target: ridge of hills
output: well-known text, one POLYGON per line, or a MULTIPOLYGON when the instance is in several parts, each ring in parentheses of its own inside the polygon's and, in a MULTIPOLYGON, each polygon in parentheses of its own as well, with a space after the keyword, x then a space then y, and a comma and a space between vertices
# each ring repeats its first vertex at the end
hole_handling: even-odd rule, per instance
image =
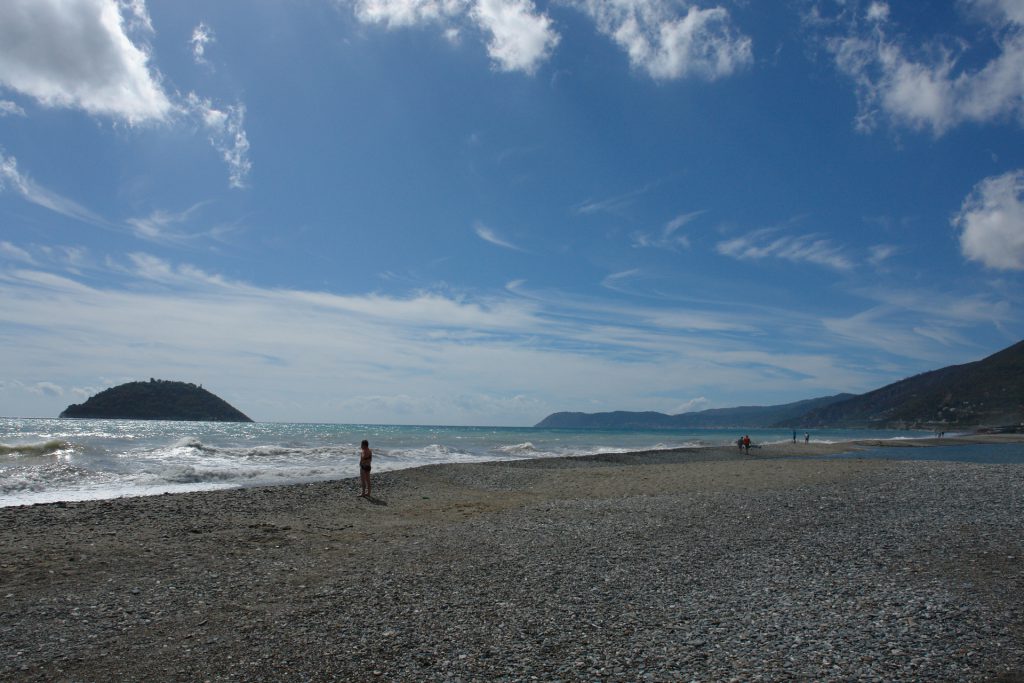
POLYGON ((672 430, 685 429, 747 427, 767 426, 797 418, 814 409, 851 398, 853 394, 839 394, 834 396, 809 399, 787 404, 770 406, 747 406, 709 409, 701 411, 672 415, 651 411, 640 412, 618 411, 594 413, 572 412, 557 412, 550 415, 536 425, 537 428, 672 430))
POLYGON ((774 406, 750 406, 714 409, 673 415, 650 411, 644 412, 617 411, 600 413, 556 412, 543 419, 536 427, 584 429, 680 429, 740 427, 749 428, 818 427, 896 429, 917 428, 938 429, 996 427, 1020 429, 1024 422, 1024 340, 981 360, 922 373, 861 395, 841 394, 774 406))
POLYGON ((237 422, 253 422, 250 418, 219 397, 195 384, 175 381, 151 379, 147 382, 139 381, 125 383, 99 392, 81 404, 71 404, 60 414, 60 418, 95 418, 120 419, 237 422))
MULTIPOLYGON (((886 426, 968 427, 1021 425, 1024 420, 1024 340, 980 360, 922 373, 831 405, 818 407, 800 418, 801 426, 867 427, 886 426)), ((793 426, 797 423, 788 422, 778 426, 793 426)))

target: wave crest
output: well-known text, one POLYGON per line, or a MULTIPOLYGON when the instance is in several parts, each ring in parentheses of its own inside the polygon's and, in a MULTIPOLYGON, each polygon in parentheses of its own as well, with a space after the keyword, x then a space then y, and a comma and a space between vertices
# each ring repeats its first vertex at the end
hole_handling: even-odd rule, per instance
POLYGON ((524 442, 519 444, 512 444, 498 447, 494 449, 499 452, 514 453, 519 453, 534 452, 537 450, 533 443, 529 442, 524 442))
POLYGON ((56 454, 62 451, 73 450, 74 446, 70 442, 63 440, 55 439, 41 442, 26 444, 0 444, 0 455, 29 456, 40 456, 56 454))

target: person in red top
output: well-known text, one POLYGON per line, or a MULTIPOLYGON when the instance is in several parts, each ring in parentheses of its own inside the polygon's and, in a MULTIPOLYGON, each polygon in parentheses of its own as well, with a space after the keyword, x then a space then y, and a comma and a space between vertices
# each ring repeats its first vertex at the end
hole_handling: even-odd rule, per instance
POLYGON ((749 435, 745 435, 742 439, 742 443, 745 453, 749 453, 751 442, 749 435))

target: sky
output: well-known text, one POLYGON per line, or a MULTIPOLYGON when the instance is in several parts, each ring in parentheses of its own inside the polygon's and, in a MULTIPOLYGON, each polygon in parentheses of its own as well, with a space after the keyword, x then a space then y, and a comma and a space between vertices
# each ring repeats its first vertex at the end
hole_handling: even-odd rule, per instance
POLYGON ((921 372, 983 358, 1024 338, 1024 0, 879 1, 835 0, 221 0, 4 0, 0 13, 0 416, 49 417, 109 386, 150 377, 199 383, 258 421, 529 426, 555 411, 654 410, 672 414, 719 407, 777 404, 843 392, 861 393, 921 372))

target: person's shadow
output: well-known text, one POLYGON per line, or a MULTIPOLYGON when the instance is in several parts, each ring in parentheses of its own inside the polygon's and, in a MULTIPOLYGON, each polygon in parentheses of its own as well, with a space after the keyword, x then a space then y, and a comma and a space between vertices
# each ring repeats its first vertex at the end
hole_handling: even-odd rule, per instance
POLYGON ((375 505, 382 506, 387 506, 387 502, 382 499, 371 496, 362 496, 363 499, 375 505))

